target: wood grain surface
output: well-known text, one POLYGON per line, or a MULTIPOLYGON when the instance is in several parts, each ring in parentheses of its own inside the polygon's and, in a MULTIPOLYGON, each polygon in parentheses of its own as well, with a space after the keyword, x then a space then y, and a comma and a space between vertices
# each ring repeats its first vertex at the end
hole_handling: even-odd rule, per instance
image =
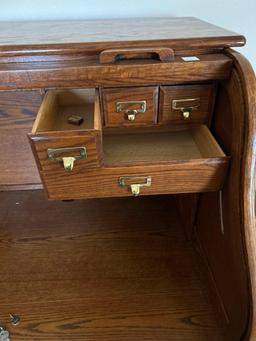
MULTIPOLYGON (((65 176, 65 170, 62 162, 58 161, 50 160, 48 156, 48 149, 71 148, 84 147, 86 148, 87 158, 75 161, 75 169, 79 171, 84 170, 88 167, 100 167, 102 160, 102 152, 100 131, 66 131, 64 135, 63 131, 49 134, 40 133, 38 134, 28 134, 32 148, 40 170, 53 172, 64 171, 63 175, 65 176)), ((62 156, 70 157, 79 156, 78 152, 70 151, 63 153, 62 156)), ((54 156, 61 156, 59 153, 54 156)))
POLYGON ((97 50, 101 51, 110 48, 144 47, 157 46, 169 47, 192 48, 240 46, 245 45, 245 37, 192 17, 179 18, 175 17, 167 18, 138 18, 120 19, 76 21, 42 21, 20 22, 0 22, 0 51, 2 55, 23 55, 48 53, 52 54, 75 51, 88 51, 97 50))
POLYGON ((134 340, 161 341, 219 341, 224 340, 213 308, 208 296, 207 286, 194 250, 183 234, 183 229, 178 219, 173 198, 168 197, 136 198, 50 203, 45 200, 42 192, 38 191, 17 192, 0 193, 0 222, 1 226, 0 251, 1 264, 0 293, 1 306, 0 313, 0 321, 10 330, 12 341, 85 341, 130 341, 134 340), (20 315, 21 323, 17 326, 13 326, 8 322, 10 311, 20 315))
MULTIPOLYGON (((33 151, 39 166, 40 174, 49 198, 58 200, 71 199, 122 196, 132 195, 130 187, 121 188, 118 184, 118 178, 124 176, 152 176, 152 183, 151 187, 144 187, 141 193, 145 195, 160 194, 189 193, 219 190, 223 186, 228 169, 229 157, 225 155, 216 141, 206 126, 200 126, 196 128, 166 133, 161 132, 157 134, 149 133, 129 134, 131 135, 118 134, 114 136, 107 134, 103 139, 102 146, 99 131, 71 131, 30 134, 33 151), (55 148, 80 147, 86 146, 88 153, 87 159, 76 161, 73 169, 70 173, 64 170, 62 162, 56 162, 49 160, 47 152, 48 148, 55 148)), ((64 156, 73 156, 72 151, 64 156)))
POLYGON ((39 175, 33 155, 26 135, 31 131, 32 125, 35 119, 37 111, 41 103, 42 99, 40 91, 4 91, 0 93, 0 162, 1 166, 0 183, 0 188, 7 185, 11 187, 18 185, 32 187, 41 183, 39 175))
POLYGON ((240 340, 255 340, 255 290, 255 230, 254 195, 255 189, 254 182, 255 160, 254 156, 255 152, 255 135, 255 84, 255 75, 248 62, 237 53, 229 51, 236 62, 235 67, 229 80, 220 84, 219 93, 217 100, 215 114, 212 128, 215 135, 225 151, 232 156, 228 178, 222 192, 214 194, 201 194, 197 223, 197 234, 205 255, 213 281, 214 290, 218 297, 214 302, 218 303, 224 313, 223 320, 225 327, 225 340, 229 341, 240 340), (251 272, 248 272, 248 260, 251 272), (216 245, 218 245, 218 251, 216 254, 216 245), (205 224, 209 227, 206 231, 205 224))
MULTIPOLYGON (((104 122, 106 127, 115 127, 128 126, 126 127, 151 125, 157 122, 158 104, 158 86, 154 87, 140 87, 118 88, 102 89, 102 96, 104 116, 104 122), (117 102, 133 102, 135 101, 146 101, 146 111, 142 113, 138 113, 134 121, 129 121, 127 117, 127 113, 123 111, 121 112, 117 112, 117 102)), ((140 109, 140 105, 136 104, 137 105, 129 106, 130 109, 140 109)))
POLYGON ((73 89, 65 91, 65 90, 54 91, 48 90, 38 111, 32 130, 33 133, 44 132, 58 131, 94 129, 94 116, 101 115, 95 104, 96 98, 94 89, 73 89), (82 120, 81 124, 75 125, 69 123, 69 117, 73 115, 77 115, 81 116, 82 120))
POLYGON ((185 130, 176 132, 144 133, 140 132, 131 134, 127 131, 126 134, 103 134, 103 145, 104 161, 106 165, 132 165, 144 162, 148 164, 166 162, 173 160, 185 160, 194 158, 197 159, 202 157, 201 153, 194 140, 190 131, 186 129, 185 130))
POLYGON ((68 173, 63 170, 63 168, 52 171, 42 171, 41 173, 49 198, 54 200, 73 199, 132 196, 130 186, 123 188, 119 186, 118 181, 119 177, 124 176, 138 177, 139 176, 145 177, 152 176, 152 186, 141 188, 141 195, 164 194, 187 193, 216 191, 222 188, 224 183, 228 167, 228 159, 223 157, 212 159, 200 159, 188 161, 176 161, 158 165, 144 165, 127 167, 127 166, 96 168, 90 168, 86 167, 78 169, 68 173))
POLYGON ((81 88, 105 86, 111 87, 118 86, 155 85, 159 83, 164 84, 175 84, 179 83, 208 81, 225 79, 229 77, 232 66, 232 60, 228 57, 221 53, 200 55, 199 60, 187 62, 178 57, 172 62, 163 63, 156 61, 147 62, 133 61, 122 62, 111 65, 100 65, 98 58, 84 58, 76 60, 35 62, 25 63, 0 63, 0 90, 21 89, 62 88, 81 88))
MULTIPOLYGON (((205 124, 210 122, 214 104, 216 88, 213 84, 203 84, 205 85, 163 86, 160 87, 159 102, 159 117, 158 121, 163 124, 170 123, 188 124, 199 123, 205 124), (199 107, 192 110, 189 119, 184 119, 182 114, 182 110, 177 110, 173 109, 173 100, 182 100, 186 99, 200 99, 194 104, 199 104, 199 107)), ((181 102, 185 108, 191 106, 188 104, 193 102, 181 102)))
MULTIPOLYGON (((237 53, 226 48, 245 45, 245 37, 192 18, 143 19, 135 18, 116 20, 0 23, 0 162, 2 166, 0 178, 0 255, 1 262, 0 291, 0 321, 11 333, 11 340, 52 341, 120 341, 156 341, 256 341, 255 186, 255 155, 256 127, 255 74, 247 61, 237 53), (92 168, 83 165, 67 175, 59 163, 57 169, 46 166, 41 172, 50 199, 67 200, 63 202, 48 202, 42 191, 16 192, 18 185, 23 189, 40 187, 40 180, 25 135, 31 128, 42 95, 48 89, 103 88, 102 92, 121 87, 191 86, 218 83, 217 104, 212 119, 211 130, 218 143, 205 127, 193 135, 193 157, 180 160, 164 160, 146 165, 143 160, 134 165, 107 164, 107 157, 102 168, 100 155, 102 139, 100 110, 94 120, 93 135, 97 141, 88 140, 93 147, 92 168), (128 48, 153 50, 160 47, 173 49, 175 57, 170 63, 153 60, 120 60, 113 64, 101 64, 99 56, 103 50, 128 48), (117 183, 120 176, 152 176, 152 187, 142 187, 142 197, 132 199, 129 186, 123 188, 117 183), (22 320, 19 326, 10 325, 9 313, 19 314, 22 320), (154 194, 197 193, 194 195, 178 197, 153 196, 154 194), (68 199, 98 198, 102 199, 73 202, 68 199), (197 60, 186 62, 183 56, 197 56, 197 60), (202 156, 196 159, 195 150, 202 156), (15 190, 6 192, 1 191, 10 188, 15 190), (225 156, 218 144, 230 158, 225 156), (111 196, 120 198, 103 199, 111 196)), ((71 131, 65 131, 66 141, 62 134, 63 122, 59 123, 55 132, 56 142, 75 144, 71 131)), ((44 154, 47 147, 47 131, 37 135, 44 154)), ((78 130, 75 135, 79 142, 81 137, 78 130)), ((213 97, 204 103, 211 104, 213 97)), ((98 109, 102 105, 97 98, 98 109)))
MULTIPOLYGON (((79 169, 86 167, 99 167, 102 161, 101 114, 99 104, 99 98, 98 91, 82 90, 62 91, 48 91, 42 102, 32 129, 32 133, 28 135, 36 161, 38 165, 40 172, 49 170, 53 172, 56 170, 64 169, 63 162, 59 161, 50 160, 48 156, 48 149, 75 148, 79 147, 86 148, 86 158, 75 161, 75 167, 79 169), (75 126, 68 124, 68 116, 78 112, 84 120, 80 126, 75 126)), ((71 157, 79 156, 76 151, 71 150, 54 156, 71 157)))
POLYGON ((236 51, 229 51, 235 63, 235 68, 243 90, 244 102, 243 101, 245 115, 244 116, 246 126, 245 131, 245 136, 243 148, 243 155, 241 172, 242 176, 241 182, 242 180, 241 193, 240 191, 241 198, 240 202, 244 241, 246 246, 247 264, 247 269, 249 280, 249 293, 251 301, 248 308, 249 312, 249 325, 248 325, 244 336, 251 341, 256 340, 256 272, 255 253, 256 245, 255 228, 256 224, 255 201, 255 183, 256 147, 255 143, 256 139, 256 99, 255 95, 256 91, 256 79, 254 70, 247 59, 236 51))
POLYGON ((175 160, 183 163, 189 160, 206 158, 220 158, 225 157, 225 155, 207 127, 202 125, 203 126, 198 126, 193 129, 180 129, 179 131, 167 132, 163 132, 141 133, 143 132, 129 134, 129 132, 121 134, 110 134, 108 133, 103 135, 103 147, 104 161, 105 165, 135 165, 144 163, 149 164, 157 163, 158 164, 170 162, 175 160))
POLYGON ((105 63, 114 63, 120 60, 146 59, 157 59, 161 61, 162 62, 166 62, 173 61, 174 59, 174 52, 172 49, 168 48, 163 48, 160 47, 156 48, 138 48, 112 49, 104 50, 100 53, 99 58, 100 63, 104 64, 105 63))

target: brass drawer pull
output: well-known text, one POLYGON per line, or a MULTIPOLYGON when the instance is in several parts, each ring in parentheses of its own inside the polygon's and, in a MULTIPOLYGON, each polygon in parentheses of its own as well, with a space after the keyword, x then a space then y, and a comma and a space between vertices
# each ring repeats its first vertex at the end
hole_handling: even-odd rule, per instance
POLYGON ((48 158, 49 160, 58 161, 62 161, 63 163, 64 169, 67 171, 72 171, 72 170, 74 166, 74 162, 77 160, 86 159, 87 157, 86 148, 84 147, 72 147, 70 148, 60 148, 54 149, 50 148, 47 150, 48 158), (56 154, 69 153, 71 152, 79 152, 79 155, 73 156, 55 156, 56 154))
POLYGON ((172 100, 172 109, 175 110, 180 110, 184 119, 189 119, 191 116, 191 112, 194 110, 198 109, 200 106, 200 98, 190 98, 186 99, 180 99, 172 100))
POLYGON ((119 186, 124 187, 130 187, 131 191, 131 192, 134 196, 138 196, 140 193, 141 186, 142 187, 150 187, 152 182, 152 180, 151 176, 145 176, 143 177, 119 177, 118 182, 119 186))
POLYGON ((136 115, 140 113, 145 113, 147 109, 146 101, 126 101, 124 102, 117 102, 116 105, 116 110, 118 113, 123 112, 125 113, 125 118, 129 120, 129 121, 133 121, 136 119, 136 115))

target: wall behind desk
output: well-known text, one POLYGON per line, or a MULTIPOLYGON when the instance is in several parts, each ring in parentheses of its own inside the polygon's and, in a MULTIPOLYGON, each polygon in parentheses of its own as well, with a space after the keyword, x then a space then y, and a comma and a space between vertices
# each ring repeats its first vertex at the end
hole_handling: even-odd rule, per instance
POLYGON ((0 21, 19 20, 35 20, 76 19, 99 18, 143 17, 185 16, 194 16, 212 23, 245 35, 247 38, 247 45, 240 50, 249 58, 256 71, 256 0, 173 0, 108 0, 21 0, 0 0, 0 21))

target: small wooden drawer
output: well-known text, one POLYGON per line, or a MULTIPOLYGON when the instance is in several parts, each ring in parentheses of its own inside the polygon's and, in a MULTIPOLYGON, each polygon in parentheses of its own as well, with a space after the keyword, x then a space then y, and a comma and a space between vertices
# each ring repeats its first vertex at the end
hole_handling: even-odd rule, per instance
POLYGON ((29 136, 34 154, 36 158, 39 170, 47 191, 49 191, 47 184, 47 179, 51 178, 58 184, 60 178, 64 179, 68 184, 73 174, 72 181, 81 172, 85 172, 85 169, 99 167, 102 161, 101 144, 102 139, 99 100, 98 92, 94 90, 71 90, 67 91, 48 91, 44 98, 33 127, 32 132, 29 136))
POLYGON ((210 122, 213 106, 215 95, 215 86, 211 84, 210 85, 206 84, 207 85, 192 85, 170 86, 160 86, 159 124, 160 123, 166 124, 171 123, 177 124, 192 123, 201 123, 206 124, 210 122))
POLYGON ((158 96, 158 87, 133 87, 129 88, 120 88, 102 89, 103 103, 105 127, 132 126, 145 126, 155 124, 157 120, 158 96))
POLYGON ((63 175, 57 183, 54 176, 47 178, 47 186, 50 199, 58 200, 63 199, 73 199, 122 196, 184 193, 217 191, 222 188, 228 168, 229 159, 223 152, 206 126, 200 126, 191 128, 184 127, 179 131, 148 133, 115 134, 111 133, 103 136, 103 144, 104 166, 99 168, 91 168, 74 176, 72 181, 67 182, 63 175))

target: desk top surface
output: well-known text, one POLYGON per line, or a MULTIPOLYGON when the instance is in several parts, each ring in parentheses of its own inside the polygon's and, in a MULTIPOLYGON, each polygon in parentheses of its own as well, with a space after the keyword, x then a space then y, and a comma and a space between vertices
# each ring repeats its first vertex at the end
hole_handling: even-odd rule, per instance
POLYGON ((220 47, 241 46, 245 44, 245 38, 241 35, 227 30, 192 17, 171 17, 167 18, 144 18, 96 20, 54 21, 6 22, 0 22, 0 51, 10 50, 10 48, 19 47, 24 50, 33 49, 41 47, 43 49, 63 46, 71 48, 79 46, 86 49, 95 49, 106 48, 106 43, 108 48, 115 47, 125 47, 128 43, 149 45, 162 43, 178 45, 182 46, 182 44, 188 48, 201 46, 206 47, 220 47))

